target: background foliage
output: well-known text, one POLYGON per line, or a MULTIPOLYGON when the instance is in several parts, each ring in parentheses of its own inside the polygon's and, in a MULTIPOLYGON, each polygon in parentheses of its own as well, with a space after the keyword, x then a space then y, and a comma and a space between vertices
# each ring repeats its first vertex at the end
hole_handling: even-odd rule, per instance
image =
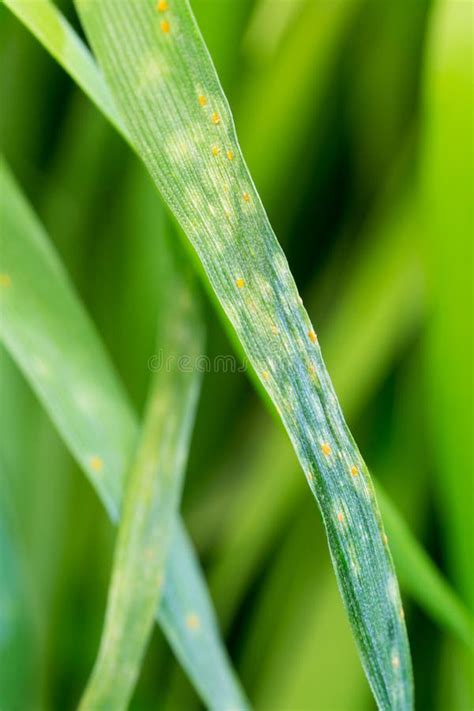
MULTIPOLYGON (((472 436, 472 212, 472 6, 463 0, 435 5, 424 1, 383 4, 372 0, 244 0, 194 0, 193 6, 234 112, 243 151, 318 331, 325 358, 352 429, 368 463, 453 586, 472 610, 472 448, 466 446, 472 436)), ((244 373, 205 373, 186 479, 183 513, 202 558, 233 661, 256 708, 290 710, 369 709, 373 706, 338 595, 320 519, 285 438, 254 393, 244 373)), ((156 275, 160 257, 155 235, 158 216, 154 188, 126 145, 17 21, 1 8, 1 82, 5 109, 1 116, 2 148, 57 247, 110 352, 135 407, 142 412, 150 373, 147 361, 155 351, 156 275)), ((2 650, 15 673, 2 676, 2 699, 16 699, 5 709, 70 708, 77 702, 94 659, 102 624, 114 537, 106 516, 16 368, 2 350, 2 543, 2 566, 24 611, 13 641, 2 650)), ((406 596, 405 603, 413 657, 418 709, 466 709, 472 706, 469 652, 406 596)), ((194 709, 201 705, 156 628, 131 708, 194 709)), ((211 307, 206 312, 209 357, 234 352, 211 307)), ((61 2, 63 10, 78 29, 72 5, 61 2)))

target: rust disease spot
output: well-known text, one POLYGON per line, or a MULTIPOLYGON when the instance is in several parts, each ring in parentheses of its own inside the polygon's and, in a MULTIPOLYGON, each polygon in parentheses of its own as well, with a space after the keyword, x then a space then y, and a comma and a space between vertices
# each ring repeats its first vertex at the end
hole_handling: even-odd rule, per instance
POLYGON ((211 121, 216 125, 220 124, 221 120, 220 116, 217 112, 213 112, 211 116, 211 121))
POLYGON ((198 102, 201 107, 203 107, 207 105, 207 100, 205 96, 201 94, 201 95, 198 96, 198 102))
POLYGON ((186 625, 189 630, 195 631, 199 630, 201 626, 201 622, 199 617, 197 614, 193 613, 189 613, 186 617, 186 625))
POLYGON ((162 20, 160 23, 161 29, 163 33, 168 34, 170 31, 170 25, 169 21, 165 20, 162 20))
POLYGON ((234 159, 234 155, 233 151, 229 149, 226 153, 226 156, 229 161, 232 161, 234 159))
POLYGON ((268 381, 270 377, 269 372, 267 371, 263 371, 262 374, 263 379, 266 381, 268 381))
POLYGON ((313 329, 308 332, 308 335, 310 339, 313 343, 316 343, 318 339, 316 334, 313 329))
POLYGON ((328 443, 325 443, 321 444, 321 449, 323 453, 326 457, 330 456, 332 450, 331 449, 330 445, 328 443))
POLYGON ((245 280, 242 278, 237 278, 235 283, 236 283, 237 288, 242 289, 245 285, 245 280))
POLYGON ((213 146, 212 149, 212 155, 216 157, 219 155, 220 151, 219 147, 217 146, 213 146))
POLYGON ((92 456, 89 461, 90 466, 93 471, 98 472, 102 470, 103 468, 103 460, 98 456, 92 456))
POLYGON ((163 12, 167 11, 169 6, 167 0, 158 0, 158 2, 156 4, 156 8, 158 12, 163 12))
POLYGON ((350 472, 353 477, 357 477, 359 473, 358 468, 354 465, 353 465, 350 470, 350 472))
POLYGON ((250 196, 248 192, 244 192, 242 196, 244 201, 248 203, 250 202, 250 196))
POLYGON ((343 523, 344 521, 344 515, 342 511, 339 511, 337 515, 337 520, 338 518, 339 523, 343 523))

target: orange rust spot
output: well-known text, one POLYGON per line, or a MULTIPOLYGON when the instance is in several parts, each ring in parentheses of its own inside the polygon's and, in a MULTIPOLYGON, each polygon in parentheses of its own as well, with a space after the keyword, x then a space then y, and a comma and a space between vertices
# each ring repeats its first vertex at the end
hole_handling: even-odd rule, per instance
POLYGON ((215 146, 213 146, 212 149, 212 155, 214 156, 218 156, 220 152, 220 151, 219 147, 215 146))
POLYGON ((229 161, 232 161, 234 157, 234 154, 232 150, 227 150, 226 155, 229 161))
POLYGON ((308 335, 310 339, 313 343, 316 343, 317 341, 317 336, 313 329, 308 332, 308 335))
POLYGON ((158 12, 164 12, 168 10, 168 2, 165 0, 158 0, 158 2, 156 4, 156 8, 158 12))
POLYGON ((97 472, 102 470, 103 468, 103 461, 100 457, 96 456, 92 456, 89 461, 90 466, 92 470, 97 472))
POLYGON ((214 111, 211 117, 211 121, 216 125, 217 125, 220 123, 221 119, 218 113, 214 111))
POLYGON ((199 617, 195 613, 191 613, 187 615, 186 620, 186 625, 188 629, 195 631, 199 629, 201 625, 201 622, 199 617))
POLYGON ((357 467, 354 465, 353 464, 350 471, 352 476, 354 477, 358 476, 359 472, 357 467))
POLYGON ((237 278, 236 281, 236 286, 240 289, 242 289, 245 285, 245 280, 242 278, 237 278))
POLYGON ((166 34, 170 32, 170 25, 169 21, 165 20, 163 20, 160 22, 161 30, 164 31, 162 32, 166 34))
POLYGON ((203 95, 199 95, 198 97, 198 101, 199 105, 203 107, 207 105, 207 100, 205 96, 203 95))
POLYGON ((250 203, 250 196, 248 192, 244 192, 242 196, 244 201, 248 203, 249 201, 250 203))
POLYGON ((341 524, 344 520, 344 516, 343 512, 339 511, 337 515, 338 520, 341 524))
POLYGON ((322 444, 321 445, 321 449, 323 453, 325 456, 329 456, 330 455, 332 450, 331 449, 330 445, 328 443, 324 443, 322 444))

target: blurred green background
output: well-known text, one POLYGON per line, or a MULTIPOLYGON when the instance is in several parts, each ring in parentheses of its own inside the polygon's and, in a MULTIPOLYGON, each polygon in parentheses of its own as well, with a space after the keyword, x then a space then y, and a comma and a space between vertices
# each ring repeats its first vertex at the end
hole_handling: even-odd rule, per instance
MULTIPOLYGON (((410 526, 465 603, 473 610, 473 381, 472 377, 473 111, 473 5, 469 0, 390 2, 383 0, 193 0, 192 4, 234 112, 243 151, 309 311, 349 424, 368 464, 400 509, 410 526)), ((255 708, 267 711, 360 711, 374 708, 339 597, 319 514, 287 441, 243 373, 206 373, 184 490, 183 513, 201 558, 232 659, 255 708)), ((108 348, 137 411, 142 411, 154 348, 157 268, 160 258, 156 236, 162 225, 162 211, 150 179, 118 135, 23 27, 2 6, 0 13, 2 111, 0 117, 2 149, 59 251, 108 348)), ((1 350, 1 565, 0 708, 4 711, 74 708, 89 674, 101 632, 115 534, 96 497, 10 358, 1 350)), ((404 594, 414 664, 417 709, 472 710, 472 658, 467 649, 404 594)), ((201 704, 156 627, 131 709, 199 710, 201 704)), ((210 303, 206 313, 210 357, 234 352, 210 303)), ((59 4, 78 30, 72 3, 59 4)))

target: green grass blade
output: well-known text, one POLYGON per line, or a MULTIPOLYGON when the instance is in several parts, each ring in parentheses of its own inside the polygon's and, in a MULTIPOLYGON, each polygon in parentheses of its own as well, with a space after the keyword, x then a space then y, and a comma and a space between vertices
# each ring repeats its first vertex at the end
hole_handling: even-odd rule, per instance
POLYGON ((474 469, 474 447, 461 444, 472 441, 474 388, 473 371, 474 345, 472 334, 474 311, 472 280, 474 217, 473 187, 474 183, 474 152, 473 129, 474 101, 473 76, 473 5, 461 3, 452 4, 445 0, 436 4, 433 14, 425 63, 423 115, 425 128, 421 167, 426 236, 425 250, 433 289, 433 309, 427 331, 427 368, 431 399, 431 424, 436 461, 434 471, 440 512, 445 524, 448 564, 469 607, 474 612, 474 577, 472 573, 472 562, 474 558, 474 498, 472 494, 472 473, 474 469))
MULTIPOLYGON (((349 418, 354 419, 378 382, 384 377, 392 358, 397 357, 419 327, 425 306, 423 276, 419 256, 414 248, 420 230, 415 201, 405 194, 388 207, 378 208, 369 225, 363 259, 355 267, 338 305, 333 312, 322 337, 338 391, 349 418), (367 371, 358 378, 357 397, 352 384, 365 364, 367 371), (350 356, 342 352, 345 339, 352 344, 350 356), (388 338, 384 332, 384 323, 394 323, 388 338), (420 307, 417 313, 410 307, 414 302, 420 307)), ((271 423, 254 422, 252 429, 255 441, 255 452, 248 470, 226 506, 225 524, 221 522, 223 513, 212 501, 200 515, 208 519, 214 513, 218 532, 217 553, 210 572, 211 588, 215 591, 224 624, 231 617, 249 582, 263 564, 284 522, 297 515, 302 492, 295 478, 294 457, 280 430, 271 423), (233 559, 240 559, 239 580, 232 581, 231 568, 233 559), (271 472, 265 476, 266 464, 273 458, 271 472), (271 510, 264 504, 271 496, 273 503, 271 510)), ((472 617, 416 539, 388 496, 384 494, 379 501, 388 532, 392 551, 403 589, 439 624, 445 627, 467 644, 471 644, 472 617)))
POLYGON ((54 4, 49 0, 4 0, 5 5, 11 10, 57 61, 60 65, 64 67, 74 80, 100 109, 108 119, 122 135, 125 135, 125 130, 105 81, 88 49, 77 34, 54 4))
MULTIPOLYGON (((117 522, 122 500, 125 472, 132 455, 137 435, 137 421, 92 324, 82 308, 48 240, 3 164, 1 170, 3 223, 1 258, 2 340, 48 412, 67 445, 99 494, 113 520, 117 522)), ((163 593, 157 618, 178 657, 208 706, 214 710, 230 707, 247 708, 221 644, 214 615, 202 576, 182 524, 178 522, 168 557, 163 593)))
POLYGON ((127 482, 115 552, 105 623, 96 664, 80 705, 81 710, 108 709, 114 711, 127 707, 140 670, 140 665, 152 628, 154 615, 162 590, 166 558, 174 521, 178 510, 183 477, 201 379, 199 371, 180 368, 179 364, 182 357, 194 359, 202 354, 204 345, 202 321, 199 317, 198 298, 189 275, 167 263, 160 276, 160 314, 157 345, 163 355, 165 365, 153 375, 140 439, 127 482))
MULTIPOLYGON (((309 1, 292 10, 296 15, 287 29, 285 39, 270 67, 264 67, 244 84, 236 111, 239 138, 256 184, 265 201, 269 200, 273 206, 286 191, 291 206, 301 187, 302 158, 307 154, 308 144, 315 142, 315 132, 324 130, 325 104, 326 94, 334 79, 334 66, 342 44, 341 40, 348 31, 361 5, 361 1, 326 3, 309 1), (292 176, 292 184, 288 185, 288 174, 292 176)), ((272 33, 256 10, 256 21, 262 24, 258 38, 260 47, 272 33)), ((271 13, 275 21, 275 9, 272 2, 260 3, 259 10, 265 14, 271 13)), ((280 7, 292 6, 296 3, 281 3, 280 7)), ((283 17, 286 11, 280 10, 283 17)))
POLYGON ((164 198, 196 250, 214 290, 255 369, 284 422, 310 486, 320 506, 341 591, 370 684, 381 709, 411 709, 413 704, 411 661, 396 577, 386 542, 368 471, 345 423, 309 319, 300 299, 283 252, 279 247, 244 162, 234 131, 232 116, 189 6, 184 0, 157 3, 148 0, 126 3, 108 0, 99 3, 80 0, 76 3, 86 30, 132 138, 164 198))

